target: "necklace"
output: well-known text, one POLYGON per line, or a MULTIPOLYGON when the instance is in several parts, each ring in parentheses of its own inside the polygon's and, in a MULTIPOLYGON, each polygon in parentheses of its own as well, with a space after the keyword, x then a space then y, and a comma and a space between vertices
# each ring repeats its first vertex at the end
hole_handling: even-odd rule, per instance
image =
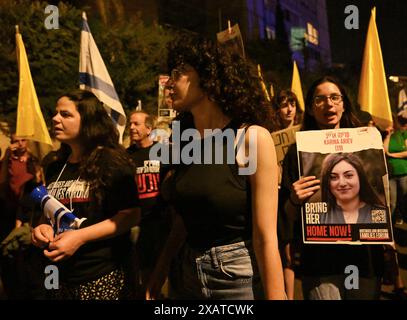
POLYGON ((351 211, 347 212, 343 211, 343 214, 345 222, 349 224, 353 224, 357 223, 357 222, 359 215, 359 211, 358 209, 355 211, 351 211))
MULTIPOLYGON (((51 193, 52 195, 55 188, 55 187, 59 181, 59 180, 63 173, 68 163, 68 161, 66 161, 55 182, 54 183, 53 187, 51 189, 51 193)), ((73 196, 73 192, 69 192, 70 206, 70 211, 73 212, 72 202, 73 196)), ((69 189, 73 190, 74 186, 75 185, 77 184, 80 178, 80 174, 77 179, 74 182, 69 188, 69 189)))

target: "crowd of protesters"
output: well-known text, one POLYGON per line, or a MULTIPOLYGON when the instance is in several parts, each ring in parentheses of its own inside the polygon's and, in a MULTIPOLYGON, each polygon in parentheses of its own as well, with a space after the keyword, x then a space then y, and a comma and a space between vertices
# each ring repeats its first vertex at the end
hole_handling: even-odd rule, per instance
MULTIPOLYGON (((303 244, 299 207, 311 196, 320 190, 321 181, 314 176, 299 177, 296 144, 290 146, 281 169, 278 164, 271 132, 300 125, 300 131, 363 127, 343 86, 334 78, 327 76, 316 80, 307 91, 304 112, 292 90, 281 90, 268 102, 259 83, 257 71, 249 61, 209 40, 188 36, 169 46, 168 67, 171 76, 166 88, 168 102, 178 114, 177 119, 181 137, 189 136, 190 140, 181 142, 179 153, 181 157, 197 150, 188 143, 198 142, 199 163, 177 161, 174 137, 153 141, 155 124, 154 116, 139 110, 129 113, 130 146, 127 150, 119 144, 118 132, 102 105, 92 93, 80 90, 69 91, 57 100, 53 122, 53 135, 61 144, 61 148, 48 156, 43 164, 30 153, 24 140, 12 134, 10 146, 1 162, 0 228, 1 232, 1 279, 8 299, 74 299, 78 300, 161 299, 163 283, 168 279, 168 299, 294 299, 296 271, 301 278, 304 298, 314 300, 379 299, 381 286, 386 270, 386 247, 382 245, 349 245, 303 244), (81 225, 61 233, 52 226, 29 196, 32 188, 43 183, 49 192, 81 220, 81 225), (59 271, 59 289, 44 290, 44 266, 55 263, 59 271), (360 278, 358 291, 345 288, 345 268, 350 265, 357 266, 360 278), (233 132, 232 151, 227 142, 216 137, 233 132), (244 174, 240 171, 249 168, 254 156, 257 169, 244 174), (215 161, 218 149, 224 155, 222 164, 215 161), (152 149, 159 149, 162 157, 152 158, 152 149), (207 142, 214 142, 211 150, 206 149, 207 142), (194 130, 194 136, 188 135, 190 128, 194 130)), ((393 128, 384 133, 384 147, 390 166, 391 213, 398 224, 406 218, 407 136, 405 114, 400 113, 393 128)), ((394 285, 401 298, 405 295, 395 256, 394 285)))

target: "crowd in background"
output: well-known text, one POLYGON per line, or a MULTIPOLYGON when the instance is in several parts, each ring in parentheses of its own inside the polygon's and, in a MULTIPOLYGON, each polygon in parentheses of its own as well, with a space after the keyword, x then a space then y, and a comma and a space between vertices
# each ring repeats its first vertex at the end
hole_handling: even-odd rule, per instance
MULTIPOLYGON (((313 300, 336 299, 379 299, 381 286, 389 264, 384 262, 391 256, 393 262, 391 272, 393 285, 400 298, 405 298, 404 285, 401 279, 394 247, 379 245, 306 245, 302 243, 300 208, 303 202, 320 189, 320 181, 314 177, 299 177, 296 144, 290 146, 281 169, 277 162, 272 139, 269 133, 299 125, 303 131, 374 126, 369 115, 356 112, 341 84, 329 76, 316 80, 307 91, 304 111, 300 108, 297 96, 289 89, 279 91, 269 103, 259 85, 255 67, 245 60, 203 39, 184 39, 170 47, 168 66, 171 73, 165 97, 178 114, 182 130, 194 128, 203 136, 205 129, 231 130, 238 136, 239 129, 246 129, 241 142, 249 147, 251 133, 257 136, 257 171, 251 175, 241 176, 238 171, 244 164, 236 148, 235 164, 168 164, 150 158, 150 150, 160 142, 171 149, 171 137, 151 136, 156 127, 169 130, 171 123, 157 123, 154 116, 140 110, 129 112, 130 145, 126 150, 118 142, 117 133, 104 108, 92 93, 78 90, 67 92, 58 99, 53 124, 53 134, 62 148, 49 154, 41 161, 30 152, 26 140, 16 136, 12 128, 10 145, 2 159, 0 182, 1 189, 0 202, 1 278, 5 295, 10 299, 161 299, 163 282, 169 278, 169 291, 165 295, 172 299, 294 299, 294 278, 301 277, 304 298, 313 300), (37 184, 44 184, 74 213, 87 219, 79 229, 56 234, 44 218, 41 209, 30 201, 29 194, 37 184), (44 289, 44 268, 51 262, 57 264, 61 271, 61 287, 56 292, 44 289), (360 290, 350 291, 344 287, 344 270, 347 265, 357 265, 360 271, 360 290), (280 169, 282 173, 280 185, 278 179, 280 169)), ((394 116, 393 126, 382 133, 390 178, 390 205, 393 223, 402 225, 407 217, 407 117, 404 111, 394 116)))

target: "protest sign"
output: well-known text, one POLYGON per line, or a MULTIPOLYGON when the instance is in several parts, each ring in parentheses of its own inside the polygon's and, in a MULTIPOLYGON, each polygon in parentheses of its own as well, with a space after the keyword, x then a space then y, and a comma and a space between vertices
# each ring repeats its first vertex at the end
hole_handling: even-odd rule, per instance
POLYGON ((274 143, 276 151, 277 159, 278 164, 280 169, 279 178, 279 184, 281 183, 282 171, 282 166, 284 158, 287 152, 290 145, 295 143, 295 136, 296 132, 300 129, 301 125, 297 125, 288 128, 271 133, 274 143))
POLYGON ((217 39, 220 44, 225 47, 239 54, 244 58, 245 58, 245 52, 244 47, 243 40, 238 24, 233 25, 235 26, 230 27, 227 29, 218 33, 217 34, 217 39))
POLYGON ((167 75, 159 75, 158 88, 158 116, 159 120, 164 120, 162 119, 170 120, 176 116, 176 114, 175 109, 174 111, 170 102, 168 102, 168 91, 167 93, 165 92, 166 88, 166 85, 170 77, 167 75))
POLYGON ((325 130, 297 132, 296 136, 300 177, 315 176, 320 180, 320 190, 312 195, 302 206, 302 215, 303 237, 304 243, 320 243, 377 244, 392 243, 393 239, 389 203, 388 176, 381 136, 376 128, 365 127, 363 128, 325 130))

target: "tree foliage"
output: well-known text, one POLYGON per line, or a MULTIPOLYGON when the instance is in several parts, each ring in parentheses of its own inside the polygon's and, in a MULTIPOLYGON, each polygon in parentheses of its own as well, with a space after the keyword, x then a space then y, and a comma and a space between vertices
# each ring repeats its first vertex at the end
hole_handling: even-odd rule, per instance
MULTIPOLYGON (((78 87, 81 11, 70 4, 59 2, 59 29, 46 30, 44 22, 48 15, 44 11, 48 3, 41 1, 13 0, 5 0, 0 3, 0 38, 2 42, 0 46, 0 113, 4 119, 10 122, 15 121, 18 96, 18 68, 16 59, 15 40, 15 25, 19 25, 27 53, 33 80, 43 113, 48 123, 54 111, 56 99, 68 90, 78 87)), ((149 106, 149 111, 155 113, 156 109, 158 74, 166 70, 162 62, 166 60, 166 45, 171 38, 165 30, 157 25, 147 26, 139 19, 132 17, 132 21, 124 21, 111 27, 103 24, 99 19, 88 14, 89 24, 93 35, 115 86, 120 99, 126 111, 136 106, 139 99, 143 101, 144 106, 149 106)))
POLYGON ((15 25, 19 25, 20 32, 22 35, 29 61, 32 76, 36 90, 45 118, 49 120, 54 108, 56 98, 69 88, 75 87, 78 82, 78 76, 80 25, 80 11, 63 3, 59 4, 59 29, 47 30, 43 24, 47 16, 44 12, 47 3, 43 2, 19 1, 5 1, 0 12, 0 38, 4 40, 0 50, 0 67, 2 71, 0 75, 0 96, 1 100, 0 111, 9 120, 15 119, 18 96, 18 69, 15 46, 15 25))
POLYGON ((143 101, 143 108, 152 113, 156 114, 158 86, 158 75, 166 70, 166 45, 173 37, 164 29, 158 25, 152 26, 146 26, 140 18, 133 19, 133 23, 122 23, 108 29, 101 24, 97 29, 101 30, 94 35, 95 39, 104 58, 109 70, 119 96, 128 108, 134 108, 137 104, 137 100, 143 101))

